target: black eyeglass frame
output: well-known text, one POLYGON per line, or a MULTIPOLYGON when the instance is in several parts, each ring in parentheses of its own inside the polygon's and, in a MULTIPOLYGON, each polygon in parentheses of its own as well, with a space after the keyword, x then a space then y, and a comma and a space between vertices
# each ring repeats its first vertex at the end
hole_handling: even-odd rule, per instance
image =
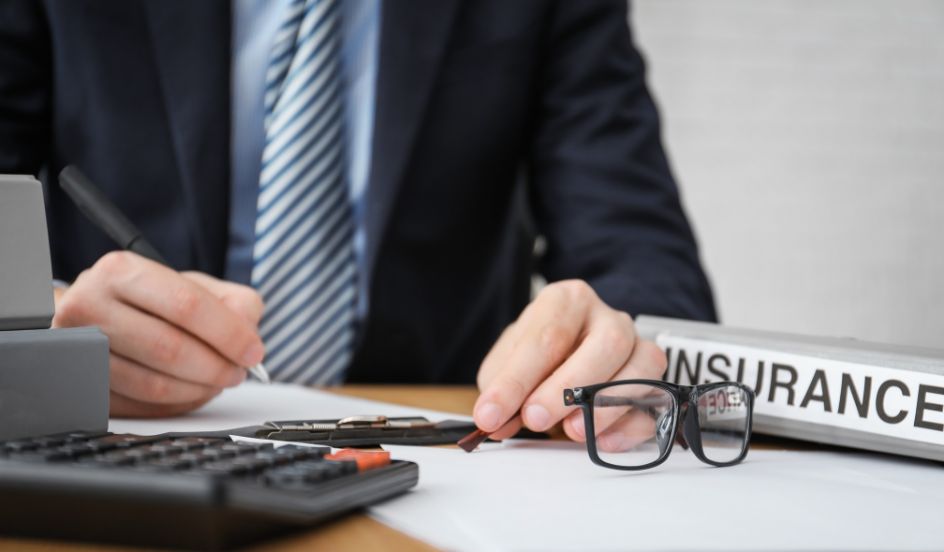
POLYGON ((598 465, 613 469, 632 471, 644 470, 658 466, 668 458, 677 439, 679 426, 683 426, 680 443, 683 447, 690 448, 699 460, 712 466, 723 467, 734 465, 741 462, 747 455, 752 432, 752 422, 754 403, 754 393, 752 389, 738 382, 717 382, 692 386, 680 385, 659 380, 634 379, 615 381, 563 390, 564 406, 580 406, 583 411, 587 450, 592 462, 598 465), (596 446, 593 409, 595 396, 601 390, 626 384, 647 385, 659 388, 669 393, 672 398, 673 413, 675 422, 672 426, 668 445, 658 458, 651 463, 639 466, 626 466, 613 464, 605 461, 599 456, 596 446), (698 397, 715 389, 734 386, 745 392, 747 407, 747 419, 745 436, 741 451, 737 458, 726 462, 711 461, 704 453, 701 440, 701 430, 698 423, 698 397))

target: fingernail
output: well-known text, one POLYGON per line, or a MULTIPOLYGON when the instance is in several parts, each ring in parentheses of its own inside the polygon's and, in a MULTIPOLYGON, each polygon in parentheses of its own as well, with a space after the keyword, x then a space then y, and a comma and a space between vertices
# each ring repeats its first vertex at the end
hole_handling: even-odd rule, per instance
POLYGON ((242 357, 242 363, 244 367, 251 367, 261 362, 264 356, 264 346, 260 343, 255 343, 248 348, 244 353, 242 357))
POLYGON ((584 426, 583 419, 579 417, 575 417, 570 419, 570 423, 572 430, 577 437, 581 438, 585 438, 585 430, 584 426))
POLYGON ((474 418, 477 426, 486 431, 494 431, 498 429, 502 420, 501 415, 501 409, 496 403, 484 403, 474 412, 474 418))
POLYGON ((535 431, 544 431, 550 424, 550 414, 546 408, 539 404, 532 404, 525 408, 524 414, 525 420, 529 428, 535 431))

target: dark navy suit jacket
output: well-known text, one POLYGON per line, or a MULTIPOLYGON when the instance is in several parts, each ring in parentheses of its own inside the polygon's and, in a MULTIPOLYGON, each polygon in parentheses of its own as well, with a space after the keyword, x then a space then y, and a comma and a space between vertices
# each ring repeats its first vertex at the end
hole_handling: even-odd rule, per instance
MULTIPOLYGON (((376 116, 367 217, 367 261, 371 307, 348 380, 394 382, 471 382, 487 349, 528 300, 530 274, 537 269, 550 279, 585 278, 608 304, 625 311, 702 319, 715 318, 711 293, 660 142, 658 115, 644 83, 643 62, 631 43, 624 0, 396 0, 385 2, 381 31, 376 116), (546 250, 537 258, 532 251, 535 235, 546 237, 546 250)), ((40 173, 48 183, 66 163, 78 164, 135 221, 175 267, 222 275, 227 244, 229 180, 231 13, 229 2, 220 0, 5 0, 0 3, 0 173, 40 173)), ((47 186, 48 215, 55 276, 70 280, 115 246, 79 214, 56 186, 47 186)))

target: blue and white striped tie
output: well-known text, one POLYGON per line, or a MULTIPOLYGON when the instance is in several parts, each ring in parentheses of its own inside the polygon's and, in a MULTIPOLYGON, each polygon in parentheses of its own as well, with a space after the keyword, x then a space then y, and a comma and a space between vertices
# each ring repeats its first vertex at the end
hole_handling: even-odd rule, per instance
POLYGON ((265 106, 266 137, 261 168, 252 281, 267 305, 259 330, 267 348, 267 364, 274 379, 310 384, 337 383, 351 358, 354 339, 356 288, 356 266, 353 253, 353 219, 344 172, 342 95, 340 71, 339 5, 336 0, 293 0, 278 31, 266 77, 265 106))

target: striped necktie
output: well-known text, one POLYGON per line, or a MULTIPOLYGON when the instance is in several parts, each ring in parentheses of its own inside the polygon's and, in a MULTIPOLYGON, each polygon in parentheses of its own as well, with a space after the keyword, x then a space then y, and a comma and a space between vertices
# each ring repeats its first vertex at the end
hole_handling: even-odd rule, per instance
POLYGON ((293 0, 278 31, 266 75, 265 106, 265 136, 257 210, 252 281, 267 305, 259 330, 268 350, 266 363, 274 379, 309 384, 338 383, 351 358, 353 350, 356 294, 352 212, 344 173, 339 8, 337 0, 293 0))

